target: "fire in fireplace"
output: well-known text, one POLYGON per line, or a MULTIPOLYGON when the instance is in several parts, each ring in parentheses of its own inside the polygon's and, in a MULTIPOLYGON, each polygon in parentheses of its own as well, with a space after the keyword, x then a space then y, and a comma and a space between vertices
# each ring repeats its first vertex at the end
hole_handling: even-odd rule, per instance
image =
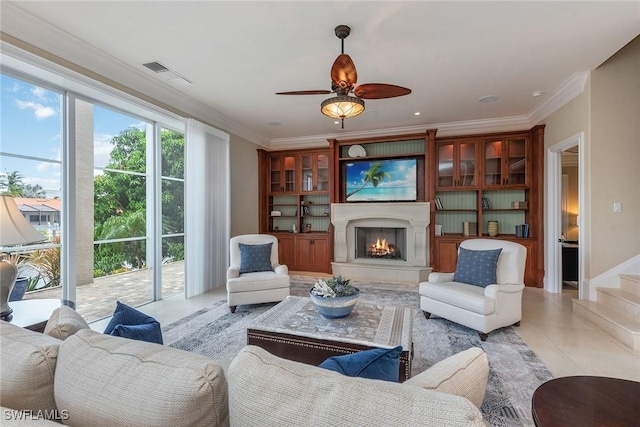
POLYGON ((355 258, 383 259, 398 260, 406 260, 405 254, 406 250, 406 228, 376 227, 355 227, 356 241, 355 254, 355 258))

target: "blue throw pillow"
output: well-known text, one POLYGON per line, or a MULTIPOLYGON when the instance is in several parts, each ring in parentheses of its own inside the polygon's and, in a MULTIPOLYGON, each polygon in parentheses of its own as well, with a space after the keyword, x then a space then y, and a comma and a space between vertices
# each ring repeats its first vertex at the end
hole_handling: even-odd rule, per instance
POLYGON ((264 244, 250 245, 239 243, 239 248, 241 257, 240 268, 240 272, 241 274, 253 272, 272 271, 271 259, 272 243, 264 244))
POLYGON ((491 250, 472 250, 460 248, 458 255, 456 270, 454 274, 454 281, 473 285, 483 287, 496 283, 496 272, 497 264, 502 248, 491 250))
POLYGON ((117 306, 111 319, 104 332, 105 334, 161 344, 163 343, 161 328, 160 323, 152 317, 145 314, 127 305, 117 301, 117 306))
POLYGON ((320 364, 319 367, 340 373, 347 376, 374 379, 397 382, 399 378, 399 368, 400 364, 399 357, 403 349, 402 346, 398 346, 390 349, 376 349, 363 351, 351 354, 330 357, 320 364))

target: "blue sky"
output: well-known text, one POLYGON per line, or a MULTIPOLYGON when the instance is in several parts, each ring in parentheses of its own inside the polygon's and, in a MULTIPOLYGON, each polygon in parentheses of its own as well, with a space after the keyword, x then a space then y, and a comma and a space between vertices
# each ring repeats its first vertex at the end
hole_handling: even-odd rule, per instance
MULTIPOLYGON (((410 187, 415 186, 416 180, 416 160, 395 160, 393 161, 381 161, 383 164, 383 170, 391 174, 391 179, 385 178, 385 180, 379 184, 379 187, 410 187)), ((373 162, 355 162, 347 164, 347 177, 349 187, 357 187, 362 184, 362 178, 364 172, 368 170, 373 162)))
MULTIPOLYGON (((62 98, 61 94, 41 88, 5 75, 0 75, 1 100, 0 105, 0 152, 36 157, 60 162, 62 154, 61 136, 62 128, 61 106, 62 98)), ((61 168, 58 163, 38 160, 29 160, 0 156, 0 173, 10 173, 18 170, 23 177, 23 183, 42 186, 50 197, 60 196, 61 168)), ((94 166, 104 167, 108 161, 111 148, 110 143, 111 139, 129 126, 144 127, 143 123, 138 119, 96 106, 94 110, 94 166)))

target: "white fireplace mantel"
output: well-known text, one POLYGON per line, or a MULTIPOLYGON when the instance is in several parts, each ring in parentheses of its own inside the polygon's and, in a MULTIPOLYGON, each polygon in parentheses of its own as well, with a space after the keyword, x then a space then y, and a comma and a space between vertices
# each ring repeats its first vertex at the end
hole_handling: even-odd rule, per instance
POLYGON ((366 267, 381 266, 390 270, 397 269, 416 268, 423 269, 429 266, 428 251, 428 228, 430 221, 430 208, 428 202, 405 203, 343 203, 331 205, 331 219, 334 229, 334 268, 339 265, 352 271, 355 266, 361 266, 363 272, 367 270, 372 271, 366 267), (355 258, 355 226, 384 227, 395 227, 406 228, 407 244, 406 260, 371 260, 355 258))

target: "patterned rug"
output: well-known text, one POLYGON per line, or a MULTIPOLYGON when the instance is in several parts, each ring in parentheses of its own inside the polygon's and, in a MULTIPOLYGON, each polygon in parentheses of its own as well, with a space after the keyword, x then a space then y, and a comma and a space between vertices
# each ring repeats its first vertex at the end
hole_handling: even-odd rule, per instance
MULTIPOLYGON (((419 297, 416 285, 363 283, 352 281, 353 285, 361 289, 360 300, 366 302, 416 308, 413 333, 414 347, 414 358, 412 364, 412 375, 416 375, 446 357, 474 346, 483 348, 489 357, 490 369, 485 399, 481 408, 484 418, 490 425, 509 427, 534 425, 531 416, 531 397, 536 388, 542 383, 552 378, 552 374, 523 341, 511 326, 492 332, 484 343, 480 340, 476 331, 434 316, 427 321, 419 309, 419 297)), ((164 343, 170 346, 198 353, 213 359, 232 359, 246 343, 246 326, 276 303, 239 306, 235 314, 231 314, 225 301, 221 301, 163 328, 164 343)), ((314 278, 302 276, 292 276, 291 295, 308 296, 309 289, 313 286, 314 278)))

